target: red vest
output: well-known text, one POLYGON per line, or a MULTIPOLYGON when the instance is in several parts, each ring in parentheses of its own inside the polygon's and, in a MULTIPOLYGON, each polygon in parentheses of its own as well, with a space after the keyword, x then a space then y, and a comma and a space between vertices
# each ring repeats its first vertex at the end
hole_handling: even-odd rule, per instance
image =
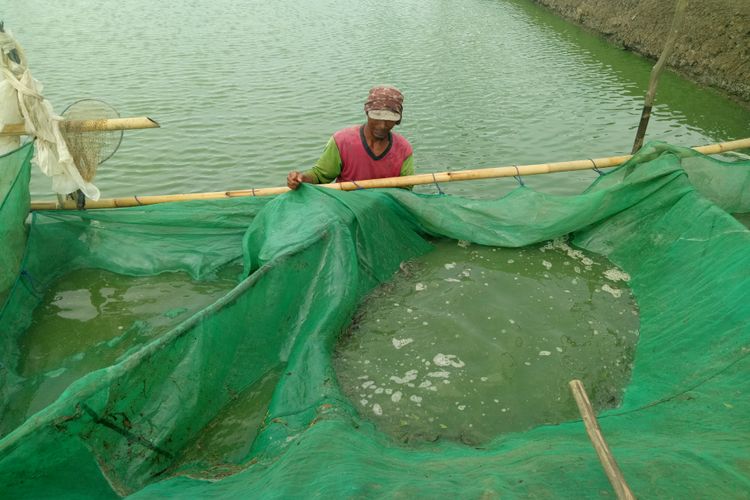
POLYGON ((367 145, 363 130, 364 126, 354 126, 336 132, 333 136, 339 151, 342 164, 342 168, 337 181, 352 181, 400 176, 403 163, 412 153, 412 147, 404 137, 396 133, 390 132, 390 144, 380 156, 375 156, 367 145))

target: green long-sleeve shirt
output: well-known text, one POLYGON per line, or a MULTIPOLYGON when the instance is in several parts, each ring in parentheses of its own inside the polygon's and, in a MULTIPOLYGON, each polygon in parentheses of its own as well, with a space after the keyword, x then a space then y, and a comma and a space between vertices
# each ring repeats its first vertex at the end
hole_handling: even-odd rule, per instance
MULTIPOLYGON (((304 174, 312 178, 314 183, 318 184, 329 183, 333 182, 340 174, 342 169, 342 162, 338 147, 333 137, 331 137, 328 142, 321 156, 313 168, 304 172, 304 174)), ((404 161, 401 168, 400 176, 414 175, 413 155, 409 155, 404 161)))

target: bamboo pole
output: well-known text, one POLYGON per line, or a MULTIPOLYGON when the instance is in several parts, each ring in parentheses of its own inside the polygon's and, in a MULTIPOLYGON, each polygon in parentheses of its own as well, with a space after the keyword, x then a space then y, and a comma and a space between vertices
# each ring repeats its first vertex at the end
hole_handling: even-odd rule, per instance
MULTIPOLYGON (((320 187, 348 191, 366 188, 386 188, 481 179, 543 174, 557 172, 616 167, 630 159, 633 155, 624 155, 603 158, 518 166, 508 166, 397 177, 326 184, 320 187)), ((217 199, 250 196, 267 196, 280 194, 290 191, 288 187, 263 188, 201 193, 146 196, 133 196, 118 198, 102 199, 97 201, 87 200, 86 209, 130 207, 180 201, 217 199)), ((692 148, 706 155, 726 152, 750 147, 750 138, 692 148)), ((75 209, 74 201, 67 201, 61 206, 55 201, 31 202, 31 210, 75 209)))
POLYGON ((571 380, 569 385, 583 419, 587 433, 593 445, 608 478, 619 500, 633 500, 636 498, 628 486, 622 473, 604 438, 595 416, 593 409, 584 387, 580 380, 571 380))
POLYGON ((650 76, 648 89, 645 99, 641 117, 632 150, 633 154, 642 147, 646 130, 650 117, 660 75, 664 66, 674 47, 684 16, 687 5, 687 0, 676 0, 676 4, 671 27, 665 45, 657 62, 652 69, 650 76))
MULTIPOLYGON (((60 121, 60 129, 64 132, 97 132, 119 130, 154 128, 159 128, 160 126, 156 121, 148 117, 133 117, 129 118, 105 119, 73 120, 64 120, 60 121)), ((30 135, 26 130, 25 125, 21 124, 9 124, 4 126, 0 132, 0 136, 7 136, 30 135)))

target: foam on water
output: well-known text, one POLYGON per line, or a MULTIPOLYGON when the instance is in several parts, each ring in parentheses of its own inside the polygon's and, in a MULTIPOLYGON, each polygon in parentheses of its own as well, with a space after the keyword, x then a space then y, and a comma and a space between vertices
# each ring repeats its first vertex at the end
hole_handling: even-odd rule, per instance
POLYGON ((596 408, 617 405, 628 378, 638 330, 637 308, 626 286, 627 275, 602 258, 573 249, 563 238, 538 246, 519 249, 491 248, 447 241, 436 241, 437 251, 407 265, 408 273, 398 273, 389 285, 377 290, 362 304, 362 317, 337 347, 334 364, 343 389, 383 431, 405 442, 445 438, 473 444, 486 441, 503 432, 519 430, 547 422, 558 422, 578 416, 566 384, 572 377, 584 380, 596 408), (617 289, 611 285, 613 276, 618 278, 617 289))

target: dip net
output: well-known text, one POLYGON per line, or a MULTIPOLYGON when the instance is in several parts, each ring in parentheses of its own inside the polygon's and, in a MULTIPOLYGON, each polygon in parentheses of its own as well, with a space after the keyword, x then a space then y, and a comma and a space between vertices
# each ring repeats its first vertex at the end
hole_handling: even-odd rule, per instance
MULTIPOLYGON (((750 264, 750 231, 732 215, 750 212, 750 162, 725 162, 661 143, 649 143, 628 163, 602 176, 579 196, 552 196, 522 186, 501 199, 475 200, 397 190, 336 191, 308 185, 279 197, 186 202, 115 210, 33 212, 27 225, 30 144, 0 158, 0 228, 4 247, 0 255, 0 481, 7 498, 103 498, 131 495, 136 498, 438 497, 446 495, 466 498, 611 496, 611 488, 577 416, 462 441, 448 432, 436 438, 399 440, 373 423, 374 399, 365 405, 342 388, 333 361, 340 335, 355 335, 362 301, 376 289, 375 301, 390 291, 380 285, 393 281, 403 264, 450 240, 487 249, 533 248, 553 240, 608 260, 627 276, 641 317, 632 370, 621 398, 598 405, 600 426, 630 486, 638 497, 741 497, 750 491, 750 360, 750 306, 746 298, 750 264), (72 328, 60 328, 48 343, 55 356, 40 355, 35 323, 39 310, 53 304, 73 321, 82 320, 68 304, 82 295, 102 314, 117 301, 128 304, 106 327, 85 335, 72 328), (156 307, 152 321, 132 319, 130 311, 156 307), (105 283, 94 292, 84 285, 92 279, 105 283), (113 282, 132 280, 123 294, 113 282)), ((426 359, 446 372, 461 367, 459 358, 445 352, 426 359)), ((513 319, 498 303, 490 315, 513 319)), ((408 349, 408 339, 398 335, 393 346, 408 349)), ((408 371, 396 379, 414 383, 408 371)), ((384 381, 369 379, 365 390, 384 381)), ((501 407, 487 410, 501 419, 501 407)), ((539 354, 552 359, 554 348, 539 354)))
MULTIPOLYGON (((62 122, 60 126, 69 151, 82 178, 87 182, 92 182, 95 177, 98 166, 112 157, 119 147, 124 134, 123 130, 95 130, 83 131, 79 128, 71 127, 69 123, 62 122)), ((82 121, 87 121, 94 125, 98 123, 103 124, 105 120, 120 118, 119 113, 110 105, 103 101, 95 99, 82 99, 75 102, 63 111, 62 115, 65 120, 74 120, 73 125, 82 121)))

